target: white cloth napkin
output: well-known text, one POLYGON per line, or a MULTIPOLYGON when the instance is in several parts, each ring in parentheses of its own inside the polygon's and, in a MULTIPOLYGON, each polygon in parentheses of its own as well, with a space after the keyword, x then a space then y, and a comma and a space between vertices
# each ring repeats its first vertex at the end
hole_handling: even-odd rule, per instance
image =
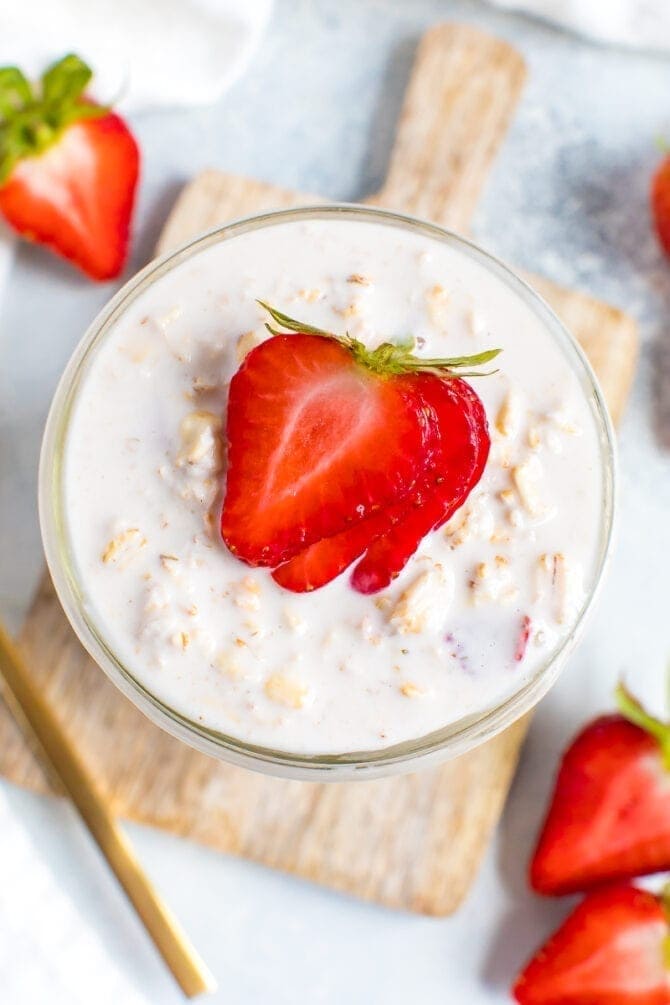
POLYGON ((670 0, 490 0, 497 6, 524 12, 552 21, 564 27, 603 43, 666 52, 670 51, 670 0))
POLYGON ((88 926, 67 891, 67 880, 60 886, 54 873, 44 861, 33 837, 17 816, 4 789, 0 785, 0 833, 2 837, 2 854, 0 858, 0 973, 2 977, 1 1000, 9 1005, 33 1005, 49 1000, 49 1005, 139 1005, 150 1005, 148 999, 132 987, 98 935, 88 926))
POLYGON ((269 18, 272 0, 87 0, 24 0, 13 5, 11 19, 4 18, 0 35, 0 65, 16 64, 31 76, 38 76, 48 63, 68 52, 76 52, 95 70, 95 95, 100 99, 117 101, 121 108, 136 110, 152 107, 197 105, 216 101, 247 66, 269 18))
MULTIPOLYGON (((37 77, 49 63, 69 52, 75 52, 91 65, 95 73, 94 95, 101 101, 112 101, 125 111, 162 107, 199 105, 216 101, 246 68, 255 51, 269 18, 273 0, 57 0, 23 0, 12 6, 12 16, 3 18, 0 33, 0 65, 18 65, 28 76, 37 77)), ((13 241, 0 231, 0 291, 11 257, 13 241)))

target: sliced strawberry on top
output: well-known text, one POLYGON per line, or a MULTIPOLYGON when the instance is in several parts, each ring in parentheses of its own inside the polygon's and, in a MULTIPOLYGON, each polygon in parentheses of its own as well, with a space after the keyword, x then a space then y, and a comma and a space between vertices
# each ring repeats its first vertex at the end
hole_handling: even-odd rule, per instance
POLYGON ((663 905, 653 894, 629 885, 612 887, 589 894, 533 958, 518 977, 512 993, 519 1005, 670 1005, 669 973, 667 967, 668 926, 663 905))
POLYGON ((123 119, 82 96, 92 71, 77 57, 68 56, 50 68, 43 76, 39 95, 16 68, 0 68, 0 211, 11 226, 27 239, 43 244, 73 263, 93 278, 100 280, 113 278, 121 272, 127 256, 130 224, 139 170, 139 150, 123 119))
POLYGON ((388 530, 394 521, 402 517, 406 511, 406 503, 402 502, 382 509, 372 516, 333 536, 318 540, 272 571, 272 577, 282 587, 296 593, 310 592, 327 584, 337 577, 365 551, 371 540, 388 530))
POLYGON ((381 381, 355 361, 348 350, 336 342, 313 334, 276 335, 251 351, 231 381, 227 422, 228 456, 227 486, 221 524, 223 540, 234 554, 249 564, 275 566, 319 538, 330 536, 407 494, 420 476, 430 456, 430 426, 409 377, 381 381))
MULTIPOLYGON (((264 305, 275 321, 296 334, 287 334, 270 327, 273 337, 250 352, 231 381, 227 416, 228 470, 221 524, 222 538, 232 552, 248 564, 274 566, 285 562, 316 541, 339 534, 407 497, 431 463, 437 440, 435 416, 417 388, 416 373, 422 370, 465 366, 463 359, 422 361, 411 355, 409 347, 384 343, 372 351, 348 336, 339 337, 293 320, 264 305)), ((466 360, 477 363, 494 357, 495 351, 466 360)))
POLYGON ((432 373, 420 373, 414 377, 424 402, 434 415, 435 429, 439 436, 432 461, 408 498, 334 537, 318 541, 273 572, 273 578, 282 586, 296 592, 303 592, 317 588, 332 580, 365 551, 375 547, 372 542, 398 538, 406 543, 410 538, 409 526, 414 543, 405 560, 413 553, 421 539, 448 508, 446 500, 462 499, 464 485, 469 491, 483 470, 481 438, 488 444, 485 415, 482 408, 483 425, 473 430, 472 415, 472 399, 480 400, 463 380, 438 376, 432 373))
POLYGON ((584 890, 599 884, 670 869, 670 726, 648 715, 632 695, 621 684, 616 693, 622 714, 599 717, 582 731, 564 754, 550 807, 531 863, 530 880, 536 892, 554 895, 584 890))
POLYGON ((445 475, 442 482, 419 509, 414 509, 385 533, 372 542, 352 574, 352 585, 361 593, 372 594, 386 587, 399 573, 416 550, 425 535, 443 525, 464 502, 481 477, 488 457, 490 442, 486 417, 482 403, 474 391, 464 380, 454 380, 445 385, 455 398, 456 406, 452 411, 451 426, 459 426, 459 433, 444 437, 444 448, 441 461, 445 475))

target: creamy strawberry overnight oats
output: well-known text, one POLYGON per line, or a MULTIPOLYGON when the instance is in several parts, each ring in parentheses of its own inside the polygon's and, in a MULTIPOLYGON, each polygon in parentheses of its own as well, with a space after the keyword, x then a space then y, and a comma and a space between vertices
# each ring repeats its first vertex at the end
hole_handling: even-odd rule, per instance
MULTIPOLYGON (((599 578, 611 525, 610 441, 601 401, 583 362, 548 311, 500 266, 460 240, 388 215, 334 210, 279 215, 205 240, 122 297, 93 341, 71 364, 50 423, 62 463, 54 466, 48 444, 42 469, 51 501, 41 508, 54 507, 72 586, 58 589, 72 616, 71 588, 86 628, 74 623, 103 665, 111 660, 180 721, 240 743, 305 757, 380 751, 484 718, 523 692, 531 692, 573 634, 599 578)), ((51 569, 59 563, 45 526, 51 569)))

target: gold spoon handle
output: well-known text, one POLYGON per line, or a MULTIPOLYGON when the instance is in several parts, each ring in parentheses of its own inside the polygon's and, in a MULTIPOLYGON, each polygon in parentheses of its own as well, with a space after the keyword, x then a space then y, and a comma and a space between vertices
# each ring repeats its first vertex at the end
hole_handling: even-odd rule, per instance
POLYGON ((49 706, 33 683, 16 646, 0 622, 0 671, 7 685, 5 697, 16 719, 35 741, 47 767, 66 791, 105 857, 160 953, 185 995, 191 997, 216 988, 215 981, 177 921, 159 895, 143 870, 129 840, 109 810, 92 777, 49 706))

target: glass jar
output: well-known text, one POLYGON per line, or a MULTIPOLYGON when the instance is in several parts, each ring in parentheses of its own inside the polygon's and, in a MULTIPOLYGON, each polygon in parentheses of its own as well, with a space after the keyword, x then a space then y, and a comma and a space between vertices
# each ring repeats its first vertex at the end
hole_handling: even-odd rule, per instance
POLYGON ((579 346, 540 297, 503 264, 465 239, 434 225, 387 211, 347 205, 332 205, 272 212, 229 224, 194 240, 150 264, 126 284, 93 322, 70 360, 57 389, 47 421, 40 462, 39 491, 40 522, 47 561, 58 596, 71 625, 91 657, 125 695, 156 724, 201 751, 237 765, 267 773, 315 781, 336 781, 406 772, 463 753, 499 733, 529 711, 551 687, 583 631, 585 619, 601 583, 612 541, 615 466, 613 433, 603 397, 590 366, 579 346), (124 311, 139 295, 164 274, 218 242, 234 240, 237 235, 285 222, 332 218, 373 222, 427 236, 456 248, 497 276, 536 314, 549 336, 556 342, 578 378, 597 427, 599 439, 603 505, 596 570, 572 630, 535 674, 501 703, 416 739, 376 750, 328 755, 304 755, 252 745, 204 726, 158 699, 115 654, 86 599, 86 584, 80 580, 72 554, 71 539, 76 530, 68 525, 63 498, 64 451, 71 413, 91 358, 124 311))

